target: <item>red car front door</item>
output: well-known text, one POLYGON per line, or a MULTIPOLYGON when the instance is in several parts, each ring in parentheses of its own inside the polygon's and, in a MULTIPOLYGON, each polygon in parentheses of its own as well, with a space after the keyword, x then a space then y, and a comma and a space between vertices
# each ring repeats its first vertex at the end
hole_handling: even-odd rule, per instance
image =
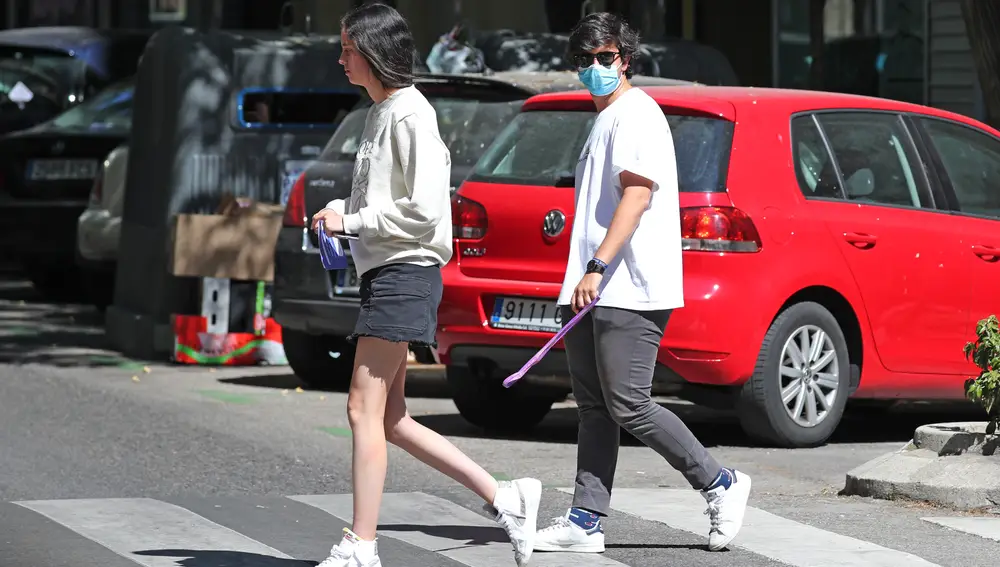
MULTIPOLYGON (((997 282, 1000 277, 1000 139, 983 130, 943 119, 924 117, 917 121, 939 161, 942 182, 954 198, 958 214, 954 215, 956 228, 961 238, 961 248, 958 260, 966 267, 958 277, 966 281, 971 288, 968 330, 961 344, 974 339, 975 325, 982 319, 992 315, 1000 315, 1000 294, 997 290, 997 282)), ((973 376, 977 369, 969 362, 966 373, 973 376)))

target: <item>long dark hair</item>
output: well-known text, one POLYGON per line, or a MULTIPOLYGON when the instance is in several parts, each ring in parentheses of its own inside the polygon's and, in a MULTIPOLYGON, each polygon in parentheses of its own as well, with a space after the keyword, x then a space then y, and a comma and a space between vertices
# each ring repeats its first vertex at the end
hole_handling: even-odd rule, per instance
POLYGON ((346 34, 354 43, 359 53, 366 59, 374 75, 385 88, 404 88, 412 85, 414 81, 413 71, 415 46, 412 34, 406 21, 398 11, 388 5, 378 2, 369 2, 351 10, 341 19, 341 24, 346 34))

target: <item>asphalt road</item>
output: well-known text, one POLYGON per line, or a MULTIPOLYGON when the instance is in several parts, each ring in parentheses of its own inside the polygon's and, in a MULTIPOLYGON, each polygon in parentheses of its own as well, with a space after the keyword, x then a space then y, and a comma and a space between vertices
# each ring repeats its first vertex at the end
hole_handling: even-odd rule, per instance
MULTIPOLYGON (((101 316, 85 307, 45 305, 25 283, 0 283, 0 564, 4 567, 81 566, 287 567, 313 565, 324 557, 350 518, 350 439, 343 393, 302 390, 287 368, 211 369, 129 361, 105 349, 101 316)), ((751 475, 755 486, 746 526, 730 552, 706 552, 704 504, 660 458, 631 439, 621 451, 606 553, 599 557, 536 553, 531 565, 683 566, 979 566, 996 565, 1000 541, 944 527, 925 518, 968 516, 922 505, 839 497, 846 470, 904 444, 919 423, 978 418, 965 407, 919 405, 886 415, 850 414, 830 444, 811 450, 756 449, 742 434, 732 416, 665 399, 722 461, 751 475)), ((481 514, 475 496, 393 447, 382 515, 380 549, 384 566, 495 567, 514 564, 502 532, 481 514)), ((556 408, 533 436, 515 439, 485 437, 458 416, 441 383, 440 368, 413 368, 410 379, 410 410, 415 417, 448 437, 499 478, 534 476, 546 485, 540 521, 562 514, 568 503, 574 468, 575 417, 571 401, 556 408)), ((974 526, 998 533, 998 517, 971 518, 974 526)))

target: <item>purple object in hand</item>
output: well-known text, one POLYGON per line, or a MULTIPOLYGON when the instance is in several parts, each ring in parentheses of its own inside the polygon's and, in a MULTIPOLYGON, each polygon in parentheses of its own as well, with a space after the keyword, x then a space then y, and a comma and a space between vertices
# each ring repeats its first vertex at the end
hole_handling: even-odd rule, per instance
POLYGON ((563 338, 596 304, 600 298, 599 296, 582 309, 555 335, 517 372, 505 379, 503 383, 504 387, 509 388, 520 379, 536 364, 544 358, 551 348, 563 338))
POLYGON ((327 235, 324 228, 324 223, 321 219, 317 225, 317 235, 322 263, 325 270, 330 271, 346 269, 348 264, 345 252, 341 243, 338 238, 327 235))

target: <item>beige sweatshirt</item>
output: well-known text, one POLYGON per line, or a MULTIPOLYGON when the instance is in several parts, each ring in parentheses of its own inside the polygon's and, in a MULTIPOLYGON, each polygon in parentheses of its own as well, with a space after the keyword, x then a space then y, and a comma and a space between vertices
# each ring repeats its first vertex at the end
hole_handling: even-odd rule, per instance
POLYGON ((452 230, 450 208, 450 152, 440 137, 435 109, 417 89, 412 86, 395 91, 386 101, 371 105, 356 156, 350 200, 332 200, 326 207, 344 213, 344 232, 358 235, 359 239, 350 241, 351 253, 359 274, 388 263, 411 263, 421 265, 445 265, 452 257, 452 230))

